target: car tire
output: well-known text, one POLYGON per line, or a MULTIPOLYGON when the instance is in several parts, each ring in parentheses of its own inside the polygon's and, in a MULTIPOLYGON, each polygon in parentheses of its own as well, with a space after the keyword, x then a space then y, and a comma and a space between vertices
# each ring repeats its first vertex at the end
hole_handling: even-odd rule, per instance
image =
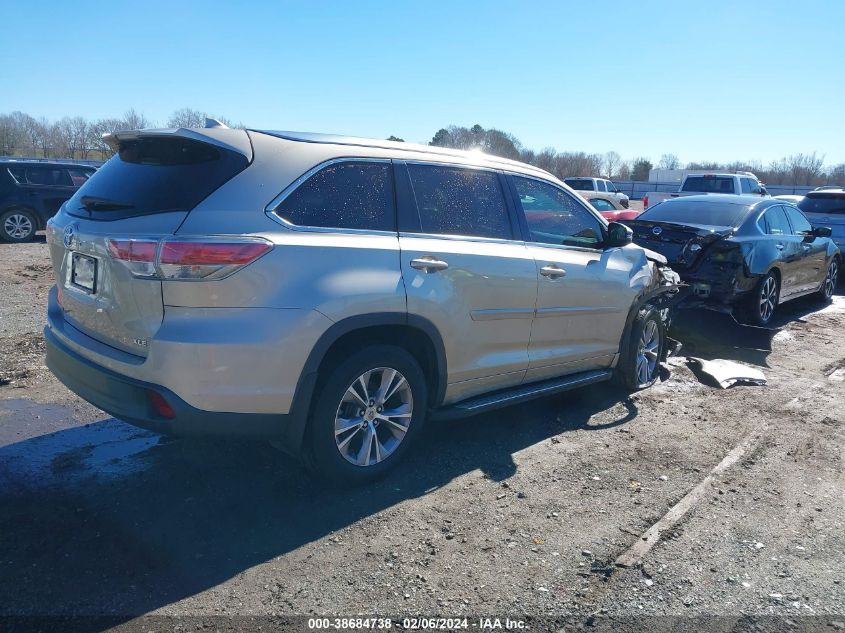
POLYGON ((34 238, 38 225, 37 219, 34 214, 29 211, 21 209, 12 209, 0 215, 0 239, 7 242, 17 243, 21 243, 30 241, 34 238))
POLYGON ((319 386, 309 423, 310 453, 305 461, 318 477, 333 485, 359 485, 382 477, 400 461, 419 435, 425 420, 428 400, 428 390, 424 374, 414 357, 402 348, 386 345, 373 345, 353 354, 331 369, 319 386))
POLYGON ((839 277, 841 269, 840 263, 837 257, 833 257, 829 265, 824 279, 821 286, 818 291, 816 296, 822 301, 827 302, 831 301, 837 285, 839 281, 839 277))
POLYGON ((770 323, 777 308, 779 300, 780 286, 779 277, 771 270, 767 275, 763 277, 757 285, 749 294, 744 303, 740 312, 741 320, 747 324, 761 327, 765 327, 770 323))
POLYGON ((660 363, 665 353, 666 345, 666 334, 663 320, 658 310, 649 306, 640 309, 632 324, 629 341, 625 351, 617 366, 616 373, 616 381, 627 389, 634 391, 646 388, 654 384, 659 379, 660 363))

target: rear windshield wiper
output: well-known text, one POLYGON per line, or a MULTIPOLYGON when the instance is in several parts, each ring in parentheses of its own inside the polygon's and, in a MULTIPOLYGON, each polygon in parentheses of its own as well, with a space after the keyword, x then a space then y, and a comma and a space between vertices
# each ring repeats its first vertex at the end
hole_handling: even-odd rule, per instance
POLYGON ((89 211, 98 211, 121 210, 134 208, 134 205, 104 198, 100 198, 91 196, 82 196, 81 200, 83 208, 89 211))

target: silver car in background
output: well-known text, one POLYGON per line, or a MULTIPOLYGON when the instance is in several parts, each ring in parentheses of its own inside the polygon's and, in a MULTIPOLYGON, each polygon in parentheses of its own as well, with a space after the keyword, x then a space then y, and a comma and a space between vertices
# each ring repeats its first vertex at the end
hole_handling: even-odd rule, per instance
POLYGON ((845 189, 837 187, 823 187, 807 193, 797 205, 814 227, 829 227, 831 231, 831 237, 841 251, 845 253, 845 189))
POLYGON ((660 256, 633 245, 627 227, 607 222, 554 176, 528 165, 474 153, 368 139, 212 128, 120 132, 106 139, 117 152, 51 219, 47 237, 57 284, 50 294, 46 329, 48 366, 70 389, 112 415, 142 427, 177 435, 235 435, 271 438, 331 480, 354 484, 385 473, 409 449, 427 417, 462 417, 617 376, 631 390, 656 381, 671 297, 678 279, 660 256))

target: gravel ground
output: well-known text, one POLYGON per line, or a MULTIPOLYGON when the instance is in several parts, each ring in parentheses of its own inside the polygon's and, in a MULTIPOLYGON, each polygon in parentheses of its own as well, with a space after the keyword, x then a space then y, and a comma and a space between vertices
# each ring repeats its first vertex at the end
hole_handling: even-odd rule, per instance
POLYGON ((732 623, 738 616, 777 616, 773 623, 804 622, 808 630, 845 628, 845 544, 842 452, 845 405, 843 394, 845 299, 840 293, 830 306, 802 300, 781 308, 782 326, 769 353, 707 345, 720 335, 720 320, 709 318, 677 331, 698 356, 736 359, 763 368, 769 385, 720 389, 704 385, 680 358, 673 359, 661 384, 630 396, 603 384, 455 423, 430 424, 415 454, 390 478, 367 488, 334 492, 315 485, 294 463, 265 444, 166 440, 113 419, 72 395, 45 370, 40 332, 50 276, 45 244, 0 245, 0 346, 0 615, 117 615, 121 621, 137 615, 443 615, 549 616, 560 620, 533 628, 560 628, 561 619, 654 629, 664 616, 719 616, 732 623), (634 566, 619 568, 613 562, 704 479, 729 452, 747 439, 751 448, 708 486, 707 492, 634 566))

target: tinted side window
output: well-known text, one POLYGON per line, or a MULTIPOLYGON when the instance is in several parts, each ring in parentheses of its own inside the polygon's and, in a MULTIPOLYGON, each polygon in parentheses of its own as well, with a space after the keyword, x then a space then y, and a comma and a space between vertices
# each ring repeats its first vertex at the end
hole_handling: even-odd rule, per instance
POLYGON ((793 207, 782 207, 785 208, 791 224, 793 234, 800 235, 807 235, 812 233, 812 227, 810 223, 798 209, 793 207))
POLYGON ((34 167, 26 169, 26 178, 29 184, 56 186, 71 186, 72 182, 69 175, 65 169, 44 167, 34 167))
POLYGON ((602 226, 600 221, 568 194, 553 185, 529 178, 514 176, 513 180, 529 227, 532 242, 588 247, 595 248, 603 241, 602 226))
POLYGON ((787 235, 791 233, 791 229, 782 206, 776 206, 767 210, 764 215, 766 228, 766 232, 771 235, 787 235))
POLYGON ((459 235, 494 238, 511 239, 512 233, 506 205, 497 174, 493 172, 443 166, 409 164, 408 169, 421 221, 421 230, 425 233, 459 235))
POLYGON ((597 180, 596 183, 597 187, 597 191, 604 192, 608 191, 607 190, 606 186, 605 181, 601 180, 597 180))
POLYGON ((276 210, 279 216, 296 225, 318 227, 395 231, 392 172, 390 164, 378 162, 349 162, 329 165, 313 175, 288 196, 276 210))
POLYGON ((618 193, 619 191, 615 184, 611 181, 606 181, 608 193, 609 192, 614 193, 618 193))
POLYGON ((741 185, 741 189, 742 193, 752 193, 752 184, 750 179, 746 178, 740 178, 741 185))
POLYGON ((8 170, 14 179, 18 184, 26 184, 26 168, 19 166, 17 167, 9 167, 8 170))
POLYGON ((72 181, 73 185, 78 187, 83 185, 94 172, 95 170, 91 169, 69 168, 68 172, 72 181))

